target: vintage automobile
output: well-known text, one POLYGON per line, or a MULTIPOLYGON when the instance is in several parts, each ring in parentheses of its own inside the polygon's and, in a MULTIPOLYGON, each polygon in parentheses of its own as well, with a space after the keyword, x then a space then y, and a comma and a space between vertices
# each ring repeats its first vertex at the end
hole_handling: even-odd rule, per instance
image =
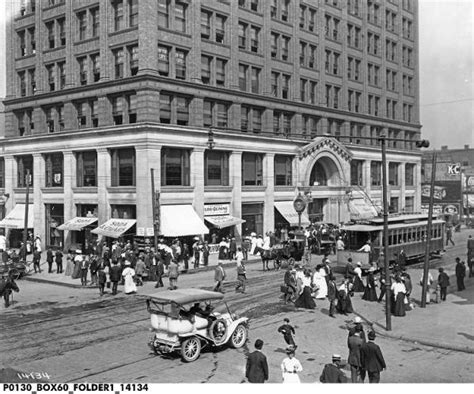
POLYGON ((168 354, 176 352, 180 352, 182 359, 187 362, 192 362, 196 360, 204 347, 216 348, 225 345, 240 349, 246 343, 248 335, 248 317, 238 317, 230 311, 226 303, 222 303, 225 308, 226 312, 220 313, 216 311, 212 303, 223 299, 224 295, 220 293, 193 288, 182 289, 171 290, 141 295, 146 298, 147 309, 150 314, 153 335, 149 344, 153 351, 157 354, 168 354))

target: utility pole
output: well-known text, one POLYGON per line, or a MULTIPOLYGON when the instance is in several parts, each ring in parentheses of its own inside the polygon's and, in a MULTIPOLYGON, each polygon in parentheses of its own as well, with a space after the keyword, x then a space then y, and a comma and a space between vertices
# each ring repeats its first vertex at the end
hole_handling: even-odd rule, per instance
POLYGON ((23 242, 23 260, 26 264, 27 247, 26 246, 27 242, 28 230, 28 225, 29 203, 29 191, 30 175, 30 171, 31 170, 27 169, 26 174, 26 189, 25 210, 24 221, 23 242))
POLYGON ((151 174, 151 178, 152 198, 153 222, 154 240, 154 244, 155 252, 157 252, 158 239, 159 225, 159 205, 157 208, 156 200, 156 196, 154 174, 154 170, 152 167, 150 170, 151 174))
POLYGON ((386 142, 386 136, 381 134, 380 138, 382 150, 382 183, 383 205, 383 235, 384 257, 385 283, 386 291, 385 295, 386 299, 386 331, 391 331, 391 295, 390 272, 389 268, 388 227, 388 219, 387 178, 386 142))
POLYGON ((422 289, 422 294, 421 307, 424 308, 426 307, 426 298, 428 278, 429 268, 430 250, 432 221, 434 200, 434 192, 436 172, 436 152, 434 149, 432 159, 432 170, 430 184, 430 193, 428 213, 427 233, 426 240, 424 262, 423 276, 422 289))

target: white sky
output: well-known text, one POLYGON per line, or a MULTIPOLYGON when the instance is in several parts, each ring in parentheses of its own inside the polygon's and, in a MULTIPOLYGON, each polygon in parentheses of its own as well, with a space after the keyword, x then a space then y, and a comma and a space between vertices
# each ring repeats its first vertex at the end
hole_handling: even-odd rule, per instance
POLYGON ((474 102, 473 67, 473 51, 474 39, 472 26, 473 22, 474 0, 419 0, 420 26, 419 33, 420 63, 420 97, 422 132, 422 137, 430 140, 431 147, 438 148, 442 145, 447 145, 451 148, 462 148, 466 143, 474 148, 474 128, 473 124, 474 102))
MULTIPOLYGON (((420 96, 422 132, 423 138, 429 139, 433 148, 438 148, 442 145, 447 145, 451 148, 460 148, 467 144, 474 148, 474 119, 473 50, 474 43, 473 26, 474 0, 419 0, 420 25, 419 29, 420 65, 420 96)), ((5 48, 4 23, 5 13, 3 9, 5 2, 15 0, 0 0, 0 97, 5 97, 5 48)))

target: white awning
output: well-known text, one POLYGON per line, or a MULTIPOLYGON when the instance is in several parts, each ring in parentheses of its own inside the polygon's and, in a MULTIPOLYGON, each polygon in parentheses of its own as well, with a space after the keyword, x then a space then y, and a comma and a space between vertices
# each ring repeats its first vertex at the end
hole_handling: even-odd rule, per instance
POLYGON ((118 238, 137 222, 133 219, 110 219, 95 229, 90 232, 96 234, 114 238, 118 238))
POLYGON ((353 199, 349 201, 349 206, 350 216, 352 220, 370 219, 378 216, 376 208, 370 202, 363 198, 359 198, 357 199, 353 199))
POLYGON ((208 234, 209 230, 191 205, 163 205, 160 210, 161 214, 161 226, 160 231, 161 235, 169 237, 195 235, 208 234))
POLYGON ((219 229, 243 223, 246 221, 229 215, 215 215, 213 216, 205 216, 204 219, 219 229))
MULTIPOLYGON (((298 214, 295 210, 292 201, 283 201, 281 202, 275 202, 274 205, 275 207, 289 223, 291 227, 298 227, 298 214)), ((304 210, 301 215, 301 226, 307 226, 311 224, 308 215, 304 210)))
MULTIPOLYGON (((11 228, 16 229, 20 229, 24 228, 25 208, 25 204, 16 204, 12 211, 6 215, 6 216, 0 223, 0 227, 11 228)), ((29 203, 28 208, 28 228, 34 228, 34 214, 33 209, 34 205, 29 203)))
POLYGON ((61 225, 56 229, 61 230, 65 230, 80 231, 85 227, 91 224, 96 222, 98 219, 93 217, 76 217, 61 225))

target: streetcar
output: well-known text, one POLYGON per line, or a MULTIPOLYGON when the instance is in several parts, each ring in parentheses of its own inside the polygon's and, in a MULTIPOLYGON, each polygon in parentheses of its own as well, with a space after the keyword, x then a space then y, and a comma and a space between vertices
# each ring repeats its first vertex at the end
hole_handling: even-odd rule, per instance
MULTIPOLYGON (((346 233, 346 241, 345 250, 337 251, 337 258, 336 271, 343 271, 347 263, 350 256, 354 264, 361 261, 363 270, 367 270, 371 267, 372 263, 376 263, 380 266, 384 264, 383 252, 384 248, 383 225, 383 218, 375 218, 369 220, 345 225, 340 229, 346 233), (368 241, 370 241, 371 253, 358 251, 368 241)), ((421 260, 425 254, 427 234, 428 215, 418 214, 389 216, 388 221, 388 236, 389 264, 397 263, 403 249, 407 264, 421 260)), ((433 219, 432 224, 430 246, 431 255, 438 254, 444 249, 445 220, 433 219)))

